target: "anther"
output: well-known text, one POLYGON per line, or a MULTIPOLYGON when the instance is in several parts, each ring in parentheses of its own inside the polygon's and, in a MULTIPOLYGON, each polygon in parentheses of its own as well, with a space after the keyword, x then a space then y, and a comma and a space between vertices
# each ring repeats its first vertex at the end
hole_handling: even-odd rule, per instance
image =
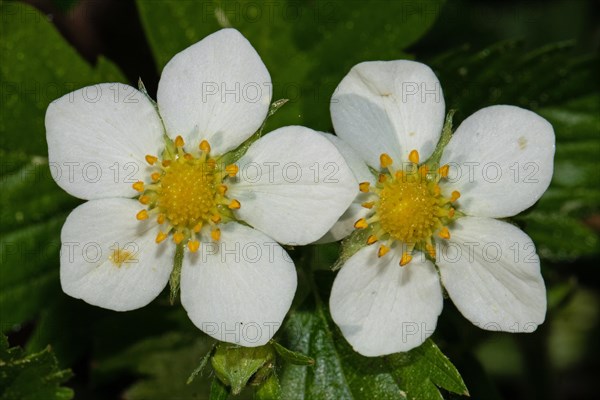
POLYGON ((139 192, 143 192, 144 190, 144 183, 141 181, 137 181, 132 185, 133 189, 139 192))
POLYGON ((218 214, 213 214, 210 218, 211 221, 215 223, 215 224, 220 222, 221 220, 221 216, 218 214))
POLYGON ((229 203, 228 208, 233 209, 240 209, 241 205, 241 204, 238 200, 234 199, 229 203))
POLYGON ((367 240, 367 245, 371 245, 375 243, 378 240, 376 236, 374 235, 370 235, 367 240))
POLYGON ((442 178, 447 178, 447 177, 449 173, 449 165, 447 164, 439 168, 439 170, 438 170, 442 178))
POLYGON ((146 155, 145 158, 146 162, 150 165, 154 165, 158 159, 156 156, 148 155, 146 155))
POLYGON ((354 227, 354 228, 359 229, 364 229, 368 227, 368 224, 365 218, 362 218, 355 222, 354 227))
POLYGON ((161 213, 161 214, 158 215, 157 219, 157 223, 160 225, 164 223, 165 221, 165 215, 161 213))
POLYGON ((175 140, 175 146, 180 148, 184 146, 185 143, 183 138, 179 135, 178 135, 175 140))
POLYGON ((144 220, 148 219, 148 213, 146 209, 139 211, 136 216, 137 219, 141 221, 144 220))
POLYGON ((138 201, 142 204, 146 205, 149 204, 150 200, 150 197, 146 195, 143 195, 139 197, 138 201))
POLYGON ((412 259, 412 255, 407 252, 404 252, 401 258, 400 262, 400 266, 402 266, 402 267, 408 264, 412 259))
POLYGON ((168 235, 167 234, 163 232, 159 232, 156 237, 155 241, 156 243, 160 243, 166 239, 168 235))
POLYGON ((456 191, 453 191, 451 195, 451 202, 454 202, 460 198, 460 192, 456 191))
POLYGON ((380 163, 382 168, 386 168, 392 165, 393 164, 393 160, 392 159, 387 153, 384 153, 380 155, 380 163))
POLYGON ((225 170, 229 176, 230 177, 235 177, 239 170, 239 167, 235 164, 231 164, 227 166, 226 166, 225 170))
POLYGON ((443 227, 440 231, 438 235, 442 238, 447 240, 450 239, 451 236, 449 231, 447 227, 443 227))
POLYGON ((199 248, 200 244, 199 241, 195 240, 190 240, 187 245, 188 245, 189 250, 193 253, 197 252, 199 248))
POLYGON ((211 149, 211 147, 208 141, 204 140, 202 140, 199 146, 200 150, 205 153, 210 153, 211 149))
POLYGON ((378 250, 378 257, 380 258, 382 257, 390 251, 390 248, 384 245, 381 245, 378 250))
POLYGON ((221 232, 218 228, 211 231, 211 236, 214 241, 219 241, 221 236, 221 232))
POLYGON ((220 184, 217 188, 218 193, 221 195, 225 195, 225 194, 227 191, 228 187, 226 185, 222 184, 220 184))
POLYGON ((359 184, 359 188, 360 192, 366 193, 369 192, 370 187, 370 183, 368 182, 362 182, 359 184))
POLYGON ((418 164, 419 162, 419 154, 417 150, 412 150, 409 155, 409 161, 415 164, 418 164))
POLYGON ((368 209, 372 209, 375 203, 373 202, 365 202, 361 204, 361 206, 368 209))
POLYGON ((182 232, 178 231, 173 236, 173 240, 175 244, 180 244, 184 239, 184 235, 182 232))

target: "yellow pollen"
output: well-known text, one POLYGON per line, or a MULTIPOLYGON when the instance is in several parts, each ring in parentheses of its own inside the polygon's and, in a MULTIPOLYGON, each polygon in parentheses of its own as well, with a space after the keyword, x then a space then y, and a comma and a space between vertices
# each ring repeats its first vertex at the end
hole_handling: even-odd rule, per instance
POLYGON ((364 229, 368 227, 368 224, 365 218, 362 218, 355 222, 354 227, 357 229, 364 229))
POLYGON ((160 243, 166 239, 168 235, 162 231, 158 233, 155 240, 156 243, 160 243))
POLYGON ((232 199, 228 206, 231 209, 240 209, 241 205, 239 201, 235 199, 232 199))
POLYGON ((447 240, 450 239, 451 236, 448 228, 446 227, 444 227, 440 230, 439 235, 440 237, 447 240))
POLYGON ((231 165, 226 166, 225 170, 230 177, 235 177, 239 170, 239 168, 238 166, 234 164, 229 164, 231 165))
POLYGON ((368 182, 363 182, 359 184, 359 188, 360 192, 366 193, 369 192, 370 187, 370 183, 368 182))
POLYGON ((456 191, 453 191, 451 195, 451 202, 454 202, 459 199, 461 195, 460 196, 460 192, 456 191))
POLYGON ((195 240, 191 240, 189 241, 188 242, 188 249, 193 253, 197 252, 199 248, 200 244, 199 241, 195 240))
POLYGON ((135 260, 135 259, 134 255, 130 252, 126 250, 122 249, 115 249, 117 250, 113 250, 113 251, 109 257, 109 260, 116 266, 120 268, 124 262, 125 263, 135 260))
POLYGON ((145 158, 146 162, 150 165, 154 165, 158 159, 156 156, 148 155, 146 155, 145 158))
POLYGON ((211 236, 213 240, 218 241, 220 239, 221 233, 220 229, 213 229, 215 230, 211 231, 211 236))
POLYGON ((175 146, 178 147, 182 147, 186 144, 181 136, 177 136, 175 140, 175 146))
POLYGON ((371 245, 375 243, 378 240, 376 236, 374 235, 370 235, 367 240, 367 245, 371 245))
POLYGON ((144 190, 144 183, 141 181, 137 181, 132 185, 133 189, 139 192, 143 192, 144 190))
POLYGON ((384 153, 380 155, 380 163, 382 167, 382 168, 386 168, 392 165, 393 164, 393 160, 392 159, 388 154, 384 153))
POLYGON ((182 232, 176 232, 173 236, 173 240, 175 244, 179 244, 183 241, 185 236, 184 235, 182 232))
POLYGON ((400 266, 402 266, 402 267, 408 264, 412 259, 413 258, 412 255, 407 252, 404 252, 401 258, 400 262, 400 266))
POLYGON ((137 219, 141 221, 144 220, 148 219, 149 216, 147 210, 144 209, 144 210, 139 211, 136 216, 137 219))
POLYGON ((161 173, 159 172, 155 172, 151 174, 151 179, 155 182, 159 180, 161 176, 161 173))
POLYGON ((380 258, 382 257, 390 251, 390 248, 384 245, 381 245, 378 250, 378 257, 380 258))
POLYGON ((412 150, 409 155, 409 161, 415 164, 418 164, 419 162, 419 154, 417 150, 412 150))
POLYGON ((205 153, 210 153, 211 149, 211 147, 207 140, 202 140, 199 146, 200 150, 205 153))

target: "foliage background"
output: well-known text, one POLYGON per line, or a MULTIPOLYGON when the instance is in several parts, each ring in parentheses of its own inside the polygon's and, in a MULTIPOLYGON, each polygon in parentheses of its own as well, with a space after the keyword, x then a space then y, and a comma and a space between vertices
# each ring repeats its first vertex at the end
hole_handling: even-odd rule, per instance
MULTIPOLYGON (((122 314, 93 307, 63 295, 58 280, 59 232, 67 213, 80 202, 60 190, 49 176, 43 119, 48 103, 63 94, 89 84, 116 80, 135 85, 139 76, 153 98, 163 65, 177 52, 223 26, 230 25, 240 30, 259 52, 274 80, 274 99, 289 98, 290 102, 268 121, 267 130, 293 123, 331 132, 328 102, 334 87, 354 64, 367 60, 411 58, 431 64, 440 78, 448 107, 456 109, 455 126, 473 111, 490 104, 516 104, 536 111, 552 122, 557 134, 556 167, 551 188, 537 204, 514 220, 534 239, 540 254, 550 302, 547 320, 533 335, 514 335, 482 331, 470 325, 447 300, 434 340, 459 370, 473 399, 595 399, 595 381, 600 371, 600 304, 598 264, 600 221, 600 156, 599 3, 592 0, 518 1, 433 0, 349 1, 166 1, 32 0, 30 5, 3 1, 1 6, 0 181, 0 326, 12 346, 24 346, 29 356, 0 347, 0 360, 25 360, 32 369, 24 382, 34 399, 71 398, 73 388, 76 399, 206 399, 212 375, 209 371, 189 385, 184 382, 211 345, 190 323, 180 306, 169 307, 166 293, 144 309, 122 314)), ((284 345, 309 354, 317 360, 314 367, 291 366, 281 360, 277 366, 285 398, 400 398, 407 388, 423 398, 457 398, 446 375, 417 370, 420 381, 411 383, 403 360, 362 358, 351 352, 329 319, 324 305, 334 274, 327 270, 339 254, 336 245, 296 249, 291 253, 299 265, 300 285, 292 312, 279 338, 284 345)))

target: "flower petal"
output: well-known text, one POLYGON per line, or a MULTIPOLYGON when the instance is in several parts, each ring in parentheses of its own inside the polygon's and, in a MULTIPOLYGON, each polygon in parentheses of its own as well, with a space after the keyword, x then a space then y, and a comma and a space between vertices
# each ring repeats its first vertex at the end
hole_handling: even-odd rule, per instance
MULTIPOLYGON (((364 194, 360 193, 357 186, 355 199, 344 213, 327 233, 315 243, 328 243, 337 241, 349 235, 355 229, 354 224, 357 220, 366 216, 369 211, 360 205, 365 201, 367 201, 364 194)), ((369 169, 365 162, 349 145, 339 138, 331 134, 318 132, 323 136, 333 143, 344 158, 358 182, 369 182, 374 184, 376 179, 369 169)))
POLYGON ((217 243, 211 242, 206 237, 199 252, 184 258, 181 279, 181 301, 193 323, 204 332, 216 339, 249 347, 264 345, 269 341, 280 326, 290 306, 296 290, 297 280, 294 264, 283 248, 272 239, 258 231, 240 224, 232 222, 221 226, 221 240, 217 243))
POLYGON ((143 180, 147 174, 148 166, 144 159, 147 154, 157 155, 164 145, 162 123, 153 105, 145 95, 132 87, 118 83, 105 83, 83 88, 68 94, 52 102, 48 107, 45 119, 50 168, 53 177, 60 187, 72 195, 84 199, 93 199, 113 197, 133 197, 136 193, 130 185, 138 180, 143 180))
POLYGON ((63 291, 70 296, 81 299, 90 304, 117 311, 127 311, 145 306, 158 296, 166 285, 172 270, 174 255, 174 246, 167 244, 158 245, 154 242, 159 226, 153 221, 138 221, 135 216, 141 207, 135 200, 114 198, 89 201, 77 207, 68 217, 63 227, 61 235, 62 246, 60 260, 61 264, 60 277, 63 291))
POLYGON ((445 104, 439 80, 428 66, 417 62, 402 60, 396 61, 380 61, 360 63, 353 68, 340 83, 333 95, 330 108, 336 134, 361 154, 370 166, 379 169, 379 156, 383 153, 389 154, 397 164, 408 161, 408 156, 414 148, 418 151, 423 161, 431 155, 440 137, 444 122, 445 104))
POLYGON ((439 240, 438 264, 443 284, 457 307, 466 318, 482 329, 512 332, 532 332, 544 321, 546 310, 546 295, 544 282, 540 270, 540 263, 532 241, 523 231, 508 223, 488 218, 466 217, 458 220, 451 228, 451 239, 447 241, 439 240))
POLYGON ((332 317, 354 350, 365 356, 378 356, 408 351, 422 344, 434 331, 443 306, 442 293, 437 273, 432 263, 426 260, 421 253, 415 253, 413 261, 403 267, 398 266, 402 253, 395 248, 384 257, 378 258, 376 244, 362 249, 348 260, 335 278, 329 303, 332 317))
POLYGON ((451 164, 449 179, 443 186, 461 192, 459 206, 469 215, 499 218, 513 216, 533 205, 542 195, 549 186, 553 172, 553 160, 555 148, 555 136, 551 124, 533 112, 513 106, 499 105, 481 109, 466 119, 458 128, 445 149, 441 160, 442 164, 451 164))
POLYGON ((194 148, 202 139, 208 140, 215 154, 222 154, 236 147, 258 130, 265 119, 270 105, 272 90, 270 75, 256 51, 246 39, 235 29, 223 29, 212 34, 174 56, 163 69, 157 92, 157 102, 166 127, 170 136, 182 135, 194 148))
POLYGON ((313 242, 323 236, 346 210, 354 198, 358 185, 350 169, 337 149, 331 142, 311 129, 298 126, 291 126, 278 129, 256 141, 239 161, 240 170, 237 181, 231 185, 228 195, 239 200, 242 206, 237 212, 238 217, 281 243, 301 245, 313 242))

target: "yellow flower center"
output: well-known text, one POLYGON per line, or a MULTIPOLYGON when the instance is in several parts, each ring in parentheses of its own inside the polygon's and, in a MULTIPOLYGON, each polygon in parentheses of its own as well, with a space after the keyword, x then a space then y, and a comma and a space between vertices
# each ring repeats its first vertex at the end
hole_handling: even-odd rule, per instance
POLYGON ((240 208, 242 204, 237 200, 226 197, 227 187, 224 180, 228 177, 234 177, 238 171, 238 167, 232 164, 222 168, 216 159, 210 157, 210 144, 206 141, 202 141, 197 152, 184 152, 184 140, 179 135, 174 142, 175 147, 174 154, 167 154, 163 160, 153 155, 146 155, 146 161, 156 169, 150 176, 152 183, 147 185, 140 181, 133 184, 133 188, 142 194, 137 199, 148 208, 140 211, 136 216, 138 220, 144 220, 155 214, 157 224, 165 227, 157 234, 156 243, 164 241, 172 231, 173 240, 177 245, 185 241, 190 251, 197 252, 200 244, 196 236, 203 228, 211 229, 211 238, 217 242, 220 237, 220 230, 218 226, 223 220, 230 220, 234 218, 232 211, 240 208))
POLYGON ((453 191, 449 197, 444 196, 439 185, 439 180, 447 178, 449 171, 449 165, 442 166, 433 174, 426 165, 418 166, 420 154, 414 149, 409 156, 408 169, 395 171, 391 157, 385 153, 380 156, 380 162, 382 169, 375 187, 371 187, 370 183, 364 182, 359 185, 360 191, 366 194, 369 201, 363 202, 362 206, 373 211, 368 217, 362 218, 355 223, 355 229, 371 229, 367 242, 368 246, 378 241, 382 241, 377 255, 381 257, 388 253, 395 241, 406 247, 400 262, 401 267, 407 264, 412 260, 412 251, 416 248, 426 252, 435 259, 434 234, 445 239, 450 239, 450 233, 447 227, 457 216, 453 204, 460 196, 459 191, 453 191))

